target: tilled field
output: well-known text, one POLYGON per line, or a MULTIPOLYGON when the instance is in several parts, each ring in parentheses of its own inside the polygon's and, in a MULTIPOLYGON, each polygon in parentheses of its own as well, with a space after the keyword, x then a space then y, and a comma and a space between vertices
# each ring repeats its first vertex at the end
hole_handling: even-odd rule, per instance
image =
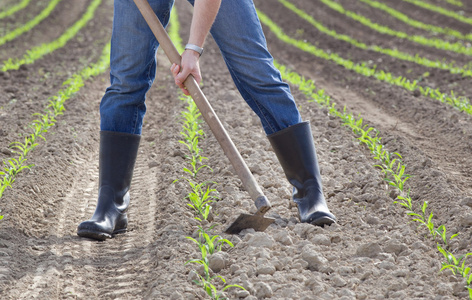
MULTIPOLYGON (((226 235, 221 233, 241 212, 255 212, 253 204, 207 126, 202 124, 207 137, 199 144, 214 172, 204 171, 205 179, 214 181, 220 198, 213 206, 215 231, 235 244, 212 257, 214 274, 223 276, 228 283, 242 285, 246 290, 228 289, 225 294, 229 299, 468 299, 466 280, 448 270, 440 271, 446 259, 437 249, 438 244, 457 257, 471 252, 472 236, 472 119, 469 114, 414 91, 348 70, 341 65, 288 44, 264 22, 264 28, 270 50, 278 63, 311 80, 336 103, 377 130, 386 150, 401 154, 405 172, 412 177, 405 181, 416 211, 427 201, 426 219, 432 211, 435 228, 444 224, 447 237, 459 233, 446 247, 438 235, 434 240, 426 227, 414 222, 406 209, 394 201, 404 195, 388 184, 374 156, 349 128, 327 108, 313 102, 294 84, 292 89, 304 119, 311 121, 328 205, 339 223, 324 228, 298 223, 297 208, 290 202, 291 190, 258 120, 239 95, 214 42, 209 37, 201 63, 204 84, 203 90, 273 206, 268 215, 277 219, 265 232, 244 231, 238 235, 226 235)), ((65 105, 66 110, 27 156, 27 164, 35 165, 19 173, 11 188, 7 188, 0 199, 1 214, 5 217, 0 221, 0 298, 8 299, 207 299, 204 291, 192 282, 199 267, 184 262, 199 257, 198 247, 185 237, 197 237, 198 222, 184 200, 188 192, 186 183, 173 181, 181 177, 186 159, 184 146, 179 143, 184 105, 170 75, 167 59, 159 51, 157 79, 147 98, 147 113, 132 185, 129 232, 102 243, 76 236, 77 225, 91 216, 95 208, 98 179, 99 102, 108 84, 107 72, 90 79, 65 105)), ((290 0, 292 4, 329 29, 370 46, 365 49, 321 31, 292 11, 281 0, 255 0, 256 7, 288 36, 349 60, 382 70, 443 92, 472 97, 471 77, 423 65, 376 51, 374 46, 462 66, 469 64, 470 55, 419 44, 408 39, 382 34, 329 7, 321 0, 290 0)), ((5 161, 16 156, 9 144, 24 139, 31 131, 29 126, 47 106, 51 97, 57 94, 63 82, 86 66, 97 61, 110 37, 113 1, 103 0, 90 20, 66 45, 19 69, 0 72, 0 158, 5 161)), ((54 40, 81 18, 93 1, 60 1, 48 17, 17 38, 0 45, 0 61, 22 56, 31 48, 54 40)), ((373 22, 409 35, 460 43, 466 49, 471 47, 470 41, 413 27, 362 1, 338 0, 343 9, 364 16, 373 22)), ((414 20, 454 30, 465 35, 471 32, 472 24, 412 4, 408 1, 382 0, 385 4, 414 20)), ((36 17, 51 1, 39 0, 33 2, 15 14, 0 19, 1 36, 36 17)), ((176 1, 183 41, 187 40, 192 10, 187 1, 176 1)), ((472 19, 472 6, 465 1, 461 8, 444 0, 429 0, 430 3, 472 19)), ((13 6, 15 1, 1 1, 0 13, 13 6)))

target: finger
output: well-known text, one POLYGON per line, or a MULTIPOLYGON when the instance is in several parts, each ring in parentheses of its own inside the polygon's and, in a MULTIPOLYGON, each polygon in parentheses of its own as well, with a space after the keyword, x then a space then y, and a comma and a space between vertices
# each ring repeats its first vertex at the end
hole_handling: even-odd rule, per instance
POLYGON ((182 85, 183 87, 183 84, 189 75, 188 71, 184 69, 182 69, 182 71, 175 76, 175 81, 177 85, 181 86, 182 85))
POLYGON ((177 76, 178 72, 179 74, 180 66, 174 63, 170 68, 171 71, 174 77, 177 76))

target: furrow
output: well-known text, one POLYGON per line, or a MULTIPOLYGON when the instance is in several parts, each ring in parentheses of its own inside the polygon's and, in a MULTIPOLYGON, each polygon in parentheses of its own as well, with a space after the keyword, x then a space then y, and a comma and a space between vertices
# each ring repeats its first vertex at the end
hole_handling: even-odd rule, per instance
MULTIPOLYGON (((31 0, 22 0, 16 4, 7 8, 6 10, 0 12, 0 19, 10 16, 23 9, 29 4, 31 0)), ((7 4, 9 3, 4 3, 7 4)), ((6 2, 8 2, 7 0, 6 2)))
MULTIPOLYGON (((15 282, 9 295, 17 295, 18 299, 53 298, 57 298, 63 293, 68 294, 74 292, 74 285, 77 285, 76 280, 71 277, 76 268, 83 268, 76 263, 80 255, 87 257, 87 246, 76 244, 75 230, 79 217, 77 213, 83 205, 83 202, 90 198, 88 194, 92 189, 94 183, 88 179, 91 173, 93 173, 96 166, 89 163, 97 155, 93 153, 83 158, 75 157, 74 162, 76 177, 67 193, 57 202, 54 212, 55 218, 52 220, 48 220, 49 228, 46 240, 41 241, 50 246, 42 247, 33 247, 41 250, 39 255, 48 255, 47 258, 42 260, 32 273, 28 274, 15 282)), ((46 201, 50 194, 42 192, 39 196, 41 201, 46 201)), ((32 238, 31 243, 35 242, 32 238)))
POLYGON ((78 21, 74 23, 71 27, 67 28, 65 32, 57 39, 51 42, 34 47, 29 50, 20 58, 10 58, 2 63, 1 70, 4 72, 11 70, 18 70, 21 66, 26 64, 30 64, 46 55, 51 53, 65 46, 69 40, 71 40, 93 17, 99 5, 101 4, 102 0, 93 0, 88 7, 87 10, 78 21))
POLYGON ((436 5, 419 0, 401 0, 416 6, 436 13, 441 14, 459 21, 467 24, 472 25, 472 18, 456 12, 444 8, 440 6, 436 6, 436 5))
POLYGON ((279 39, 284 42, 324 60, 333 62, 343 67, 348 70, 351 70, 365 77, 373 77, 388 84, 401 87, 408 91, 414 91, 419 95, 423 95, 441 102, 455 107, 462 111, 472 114, 472 107, 468 98, 461 96, 457 97, 452 89, 450 94, 442 93, 439 88, 434 89, 428 86, 424 87, 419 85, 420 79, 412 81, 402 76, 396 76, 389 72, 382 70, 378 70, 375 65, 373 67, 369 67, 370 62, 356 63, 341 56, 337 53, 319 48, 305 40, 296 39, 288 35, 275 23, 266 15, 259 10, 258 13, 262 23, 270 28, 271 32, 279 39))
POLYGON ((325 5, 346 17, 350 18, 375 31, 378 33, 384 34, 401 39, 405 39, 425 46, 458 53, 468 55, 468 56, 472 55, 472 50, 468 47, 459 42, 453 43, 437 38, 428 38, 424 36, 416 35, 412 35, 408 33, 391 29, 391 28, 384 26, 374 22, 367 17, 345 9, 341 4, 330 0, 319 0, 325 5))
POLYGON ((61 0, 52 0, 47 7, 34 18, 29 21, 23 25, 13 30, 8 32, 0 37, 0 46, 6 43, 15 39, 16 38, 32 29, 42 21, 49 16, 54 9, 61 0))
POLYGON ((383 11, 400 21, 410 26, 428 31, 434 33, 438 33, 447 35, 455 37, 459 39, 472 40, 472 34, 464 34, 457 30, 444 26, 437 26, 430 24, 425 23, 408 16, 400 11, 393 8, 384 3, 378 2, 374 0, 359 0, 372 7, 383 11))

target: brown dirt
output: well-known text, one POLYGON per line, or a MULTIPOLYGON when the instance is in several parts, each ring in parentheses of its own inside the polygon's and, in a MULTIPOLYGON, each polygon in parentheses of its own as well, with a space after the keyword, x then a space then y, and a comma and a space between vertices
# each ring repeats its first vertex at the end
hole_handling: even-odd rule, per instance
MULTIPOLYGON (((97 242, 76 237, 76 225, 91 216, 95 207, 98 171, 99 102, 108 82, 108 75, 104 74, 88 82, 66 105, 67 110, 27 160, 35 166, 31 170, 20 173, 12 189, 8 189, 0 200, 0 207, 5 218, 0 223, 0 294, 3 299, 205 299, 203 291, 192 283, 195 266, 184 265, 187 260, 198 257, 197 247, 184 237, 195 236, 197 223, 183 200, 187 192, 184 182, 171 183, 181 176, 185 160, 180 139, 180 112, 184 106, 168 70, 169 64, 159 51, 157 79, 148 96, 148 108, 131 194, 129 231, 105 242, 97 242)), ((225 267, 219 272, 228 282, 242 284, 248 291, 228 290, 228 298, 261 299, 463 299, 467 297, 463 282, 448 272, 440 272, 442 258, 424 229, 410 222, 404 209, 396 205, 370 154, 340 122, 314 103, 308 103, 302 93, 292 87, 303 117, 312 123, 328 204, 340 222, 325 229, 298 223, 296 208, 290 205, 290 188, 256 117, 238 94, 211 37, 201 60, 205 93, 274 207, 268 214, 278 220, 263 233, 247 230, 239 235, 227 236, 236 246, 220 254, 225 267)), ((270 49, 277 60, 310 79, 355 115, 361 114, 365 122, 378 129, 388 150, 400 152, 412 178, 407 182, 415 202, 428 201, 436 224, 445 224, 449 234, 461 232, 450 248, 456 253, 471 253, 472 235, 472 160, 472 118, 448 106, 354 73, 280 42, 268 29, 264 27, 270 49)), ((113 1, 105 0, 94 18, 69 45, 20 70, 0 73, 0 160, 10 157, 8 145, 26 133, 35 112, 41 112, 66 78, 97 58, 110 33, 113 1)), ((303 39, 359 62, 382 58, 378 66, 399 75, 416 76, 429 70, 428 84, 452 88, 460 94, 471 95, 470 80, 359 50, 324 35, 285 9, 277 1, 257 0, 255 5, 292 35, 303 27, 303 39)), ((204 125, 207 137, 200 146, 214 172, 204 175, 217 183, 220 200, 213 206, 219 232, 242 212, 255 211, 251 201, 208 128, 204 125)), ((420 52, 432 57, 454 55, 377 34, 330 10, 318 1, 292 0, 296 4, 332 28, 368 43, 397 46, 403 51, 414 54, 420 52)), ((66 2, 55 11, 54 16, 33 30, 52 40, 58 32, 47 28, 67 27, 83 13, 86 4, 66 2)), ((6 59, 13 53, 20 55, 36 42, 24 37, 0 47, 0 58, 6 59)), ((192 9, 186 1, 176 1, 185 42, 192 9)), ((423 20, 440 26, 447 18, 417 9, 426 15, 423 20)), ((393 27, 395 21, 373 11, 368 17, 393 27)), ((351 9, 366 14, 366 7, 347 1, 339 1, 351 9)), ((446 25, 465 32, 471 27, 449 19, 446 25)), ((395 22, 395 29, 418 34, 419 30, 395 22)), ((413 12, 407 5, 395 5, 404 13, 413 12)), ((21 14, 30 14, 33 8, 26 8, 21 14)), ((443 1, 432 1, 448 7, 443 1)))

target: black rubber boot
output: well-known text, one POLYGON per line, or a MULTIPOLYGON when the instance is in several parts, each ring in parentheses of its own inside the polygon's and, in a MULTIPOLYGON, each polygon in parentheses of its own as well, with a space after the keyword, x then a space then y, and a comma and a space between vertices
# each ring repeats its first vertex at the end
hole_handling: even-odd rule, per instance
POLYGON ((288 180, 293 186, 293 200, 298 206, 300 221, 320 226, 333 224, 336 220, 335 216, 329 211, 323 194, 321 178, 313 139, 309 122, 303 122, 284 129, 268 136, 270 142, 283 169, 288 180))
POLYGON ((78 226, 77 235, 99 240, 104 240, 110 238, 115 234, 125 232, 127 228, 128 220, 126 213, 130 201, 129 190, 130 186, 140 140, 140 135, 108 131, 100 131, 100 138, 99 169, 99 186, 97 207, 91 219, 83 222, 78 226))

